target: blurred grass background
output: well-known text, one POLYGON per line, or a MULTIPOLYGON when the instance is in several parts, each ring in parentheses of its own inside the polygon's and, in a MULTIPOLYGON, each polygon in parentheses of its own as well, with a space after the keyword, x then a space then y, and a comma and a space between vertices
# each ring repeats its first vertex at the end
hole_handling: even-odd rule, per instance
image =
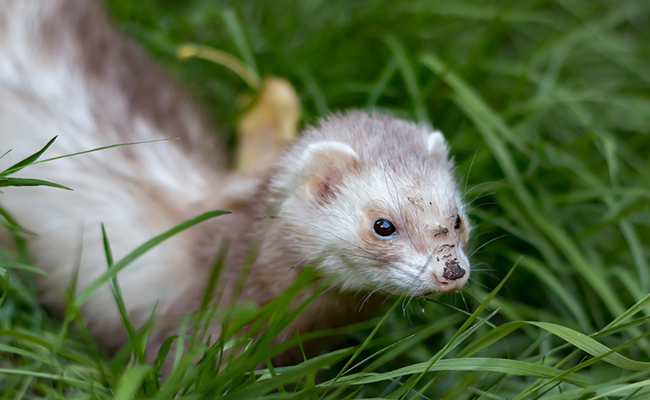
MULTIPOLYGON (((338 392, 303 382, 287 392, 279 385, 260 390, 259 383, 218 387, 177 380, 177 391, 159 392, 140 389, 115 393, 164 398, 169 392, 183 398, 260 398, 420 398, 424 399, 585 398, 648 399, 650 343, 645 336, 649 326, 650 172, 650 2, 593 0, 459 1, 316 0, 234 1, 194 0, 105 0, 121 29, 144 45, 156 60, 187 86, 214 121, 225 141, 234 146, 234 127, 253 93, 236 75, 221 66, 201 60, 178 61, 176 49, 185 42, 205 44, 235 55, 263 76, 279 76, 290 80, 302 99, 304 125, 331 111, 370 107, 411 120, 427 121, 447 134, 474 225, 472 245, 473 278, 463 295, 444 296, 439 303, 417 302, 399 304, 368 343, 369 328, 350 333, 347 345, 367 344, 362 358, 386 348, 352 372, 379 374, 378 382, 345 386, 338 392), (487 344, 492 334, 496 341, 478 354, 493 361, 506 358, 568 370, 589 380, 582 387, 552 379, 536 380, 536 373, 490 372, 481 369, 420 375, 393 371, 435 358, 446 343, 450 347, 444 358, 471 356, 471 339, 487 344), (568 336, 529 324, 509 333, 478 321, 461 338, 454 336, 461 324, 518 261, 518 268, 489 306, 492 324, 502 325, 512 321, 543 321, 570 329, 568 336), (598 341, 616 350, 615 356, 590 342, 591 352, 582 347, 577 332, 597 336, 598 341)), ((59 328, 38 306, 29 288, 13 281, 2 309, 3 332, 32 330, 36 336, 55 337, 59 328)), ((6 398, 102 396, 80 383, 15 373, 0 379, 6 398)), ((6 351, 2 366, 8 369, 22 367, 58 375, 61 365, 6 351)), ((93 355, 83 340, 71 341, 74 370, 91 369, 90 365, 108 363, 106 354, 93 355)), ((98 378, 95 372, 75 378, 96 379, 104 387, 129 383, 120 364, 113 361, 110 377, 98 378)), ((334 378, 345 362, 332 360, 325 378, 334 378)))

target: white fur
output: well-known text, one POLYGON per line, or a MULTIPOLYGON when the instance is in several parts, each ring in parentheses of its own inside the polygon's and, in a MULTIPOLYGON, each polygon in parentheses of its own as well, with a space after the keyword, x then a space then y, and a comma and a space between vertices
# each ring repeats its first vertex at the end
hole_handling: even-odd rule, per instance
MULTIPOLYGON (((74 188, 70 191, 45 187, 23 188, 6 188, 0 195, 0 202, 18 221, 36 234, 29 237, 29 246, 36 265, 50 273, 36 282, 45 302, 60 310, 64 307, 65 293, 74 272, 79 269, 79 289, 83 288, 107 269, 99 223, 105 223, 116 261, 140 244, 205 209, 206 194, 219 184, 213 174, 182 152, 177 141, 132 146, 130 155, 118 148, 28 167, 16 176, 49 180, 74 188), (174 213, 164 207, 174 203, 174 213)), ((0 163, 5 168, 39 149, 55 135, 59 137, 43 158, 58 156, 118 143, 119 134, 114 127, 95 119, 92 108, 93 91, 103 89, 89 85, 80 66, 74 63, 76 48, 64 43, 55 57, 47 57, 35 29, 59 1, 8 0, 0 8, 0 153, 13 149, 0 163)), ((191 266, 187 264, 188 235, 180 235, 147 254, 121 273, 119 279, 135 324, 139 326, 148 318, 152 305, 159 301, 159 309, 174 301, 174 295, 190 284, 191 266)), ((120 327, 119 319, 110 290, 104 286, 86 305, 93 312, 86 315, 88 325, 120 327)), ((136 141, 169 138, 147 121, 130 115, 123 108, 126 103, 116 92, 114 98, 101 107, 115 107, 132 128, 136 141)), ((99 332, 110 341, 111 332, 99 332)))

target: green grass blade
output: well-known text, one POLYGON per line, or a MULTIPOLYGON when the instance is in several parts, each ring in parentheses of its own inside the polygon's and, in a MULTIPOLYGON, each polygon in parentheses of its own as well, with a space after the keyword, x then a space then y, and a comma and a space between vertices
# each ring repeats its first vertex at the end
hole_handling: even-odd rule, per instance
POLYGON ((17 172, 30 165, 36 162, 41 156, 54 142, 59 136, 55 136, 42 148, 40 150, 15 164, 0 173, 0 176, 5 176, 17 172))
MULTIPOLYGON (((556 368, 516 360, 492 358, 464 358, 460 359, 445 359, 437 361, 432 367, 427 361, 385 373, 370 374, 366 373, 361 373, 350 375, 340 378, 337 382, 329 381, 322 384, 324 386, 329 386, 337 384, 361 385, 393 379, 404 375, 421 374, 430 372, 449 371, 469 371, 492 372, 521 376, 529 376, 550 379, 563 372, 556 368)), ((587 386, 592 382, 587 377, 575 374, 564 378, 566 382, 581 386, 587 386)))
POLYGON ((409 60, 405 49, 401 42, 393 35, 388 35, 383 39, 393 54, 396 64, 400 71, 406 87, 413 103, 418 121, 422 123, 431 121, 424 105, 420 91, 418 87, 416 74, 414 68, 409 60))
POLYGON ((78 294, 74 300, 74 304, 78 309, 84 304, 97 289, 107 282, 120 271, 125 268, 138 258, 159 244, 173 236, 202 222, 229 213, 226 211, 216 210, 218 211, 210 211, 188 220, 151 239, 128 254, 120 260, 109 270, 105 272, 78 294))
POLYGON ((0 180, 0 187, 7 187, 11 186, 18 187, 22 187, 45 186, 52 187, 71 191, 72 189, 66 186, 51 182, 39 179, 19 178, 11 178, 2 177, 0 180))
POLYGON ((49 158, 34 162, 33 165, 40 164, 50 162, 57 160, 84 155, 115 148, 121 147, 138 145, 155 143, 162 142, 166 142, 172 140, 178 140, 178 138, 166 138, 154 140, 125 143, 122 143, 104 146, 92 149, 49 158))
MULTIPOLYGON (((144 363, 146 362, 146 357, 144 352, 144 348, 137 334, 132 322, 125 304, 119 282, 116 275, 112 275, 110 281, 115 299, 121 318, 134 351, 139 362, 144 363)), ((103 222, 101 226, 103 244, 106 257, 108 270, 114 267, 114 262, 110 244, 103 222)))
POLYGON ((226 8, 221 14, 224 25, 230 35, 246 65, 254 71, 255 75, 259 76, 259 71, 254 58, 253 53, 249 45, 243 28, 234 10, 230 8, 226 8))
POLYGON ((125 371, 117 385, 114 393, 112 397, 113 400, 132 400, 143 383, 146 377, 150 374, 152 367, 148 365, 136 365, 125 371))
MULTIPOLYGON (((429 367, 433 367, 453 344, 455 346, 455 341, 462 336, 465 331, 469 329, 474 322, 496 296, 503 287, 506 281, 512 276, 519 263, 515 263, 508 273, 488 296, 486 297, 472 314, 438 353, 431 360, 427 362, 429 367)), ((406 389, 401 397, 404 398, 411 392, 428 371, 428 369, 424 369, 420 374, 413 377, 404 386, 406 389)), ((431 384, 431 380, 429 384, 425 385, 425 389, 431 384)))

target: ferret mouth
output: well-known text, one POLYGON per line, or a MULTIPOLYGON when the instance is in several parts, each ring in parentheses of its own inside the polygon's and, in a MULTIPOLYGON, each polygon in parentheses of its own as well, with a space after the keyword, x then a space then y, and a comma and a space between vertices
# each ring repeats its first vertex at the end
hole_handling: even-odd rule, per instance
POLYGON ((415 298, 431 298, 439 296, 442 292, 436 289, 423 289, 414 294, 406 294, 415 298))
POLYGON ((418 297, 428 299, 432 299, 436 298, 440 296, 452 292, 447 292, 435 289, 432 289, 418 296, 415 297, 418 297))
POLYGON ((456 293, 462 290, 463 289, 458 289, 450 291, 446 291, 438 289, 430 289, 432 290, 428 290, 422 294, 414 296, 416 297, 425 298, 433 298, 438 297, 445 294, 456 293))
POLYGON ((404 296, 408 298, 431 299, 437 298, 441 295, 452 292, 446 292, 435 288, 425 289, 420 290, 415 293, 406 291, 397 291, 375 290, 376 291, 382 293, 387 296, 397 297, 404 296))

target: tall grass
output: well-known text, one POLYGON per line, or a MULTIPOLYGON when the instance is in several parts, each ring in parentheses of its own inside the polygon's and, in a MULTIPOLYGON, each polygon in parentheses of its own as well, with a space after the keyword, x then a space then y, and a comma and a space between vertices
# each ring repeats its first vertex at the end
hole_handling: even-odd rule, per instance
MULTIPOLYGON (((164 349, 156 363, 147 363, 138 347, 147 332, 132 333, 132 344, 114 358, 94 347, 72 300, 66 324, 53 319, 39 306, 28 276, 16 274, 18 266, 31 270, 23 257, 20 263, 3 261, 0 325, 0 398, 112 398, 343 399, 349 398, 436 399, 650 399, 649 289, 650 211, 650 3, 643 1, 496 1, 374 0, 176 1, 105 0, 122 28, 146 46, 165 68, 185 82, 220 126, 224 141, 233 144, 233 125, 247 105, 247 85, 229 70, 201 60, 179 61, 174 54, 185 41, 206 44, 235 55, 262 76, 275 75, 290 79, 302 98, 305 124, 330 111, 351 108, 377 108, 405 118, 431 122, 448 136, 473 223, 472 281, 462 295, 451 295, 432 301, 395 299, 375 321, 341 330, 348 335, 345 344, 293 367, 273 368, 266 361, 283 346, 269 341, 293 316, 283 297, 259 309, 246 304, 224 312, 227 327, 247 326, 257 317, 272 327, 252 342, 227 335, 211 348, 187 334, 175 339, 178 346, 164 349), (165 357, 174 362, 167 380, 155 376, 165 357)), ((15 260, 15 253, 2 251, 3 260, 15 260)), ((4 225, 16 230, 15 223, 5 218, 4 225)))

